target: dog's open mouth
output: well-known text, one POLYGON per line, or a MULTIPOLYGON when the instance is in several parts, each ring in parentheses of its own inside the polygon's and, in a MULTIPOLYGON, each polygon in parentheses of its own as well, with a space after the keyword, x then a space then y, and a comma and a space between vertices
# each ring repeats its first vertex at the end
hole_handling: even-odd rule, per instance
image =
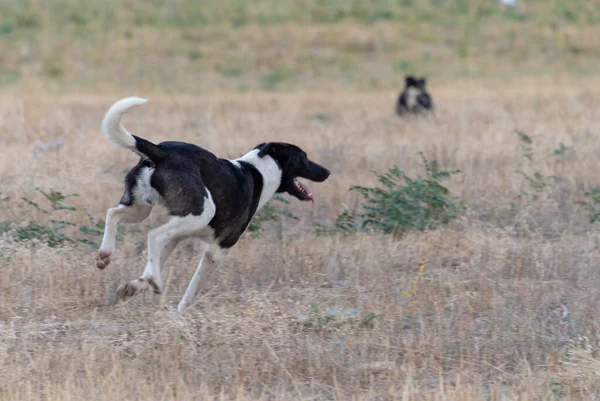
POLYGON ((310 189, 301 183, 295 178, 294 177, 293 183, 295 188, 297 189, 300 196, 301 200, 305 201, 309 201, 309 200, 314 203, 314 198, 312 192, 309 190, 310 189))

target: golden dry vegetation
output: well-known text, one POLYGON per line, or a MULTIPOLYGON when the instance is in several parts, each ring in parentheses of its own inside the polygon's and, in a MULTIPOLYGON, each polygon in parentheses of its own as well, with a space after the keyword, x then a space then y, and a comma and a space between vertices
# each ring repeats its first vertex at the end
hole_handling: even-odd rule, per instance
POLYGON ((396 0, 323 2, 315 0, 197 2, 192 0, 83 2, 67 0, 5 1, 0 18, 0 234, 0 345, 0 400, 458 400, 600 400, 600 233, 587 208, 577 204, 598 182, 600 79, 597 75, 599 7, 593 2, 522 0, 514 10, 489 1, 396 0), (121 198, 124 174, 138 160, 133 153, 111 147, 101 135, 100 122, 107 108, 120 97, 135 95, 149 98, 150 102, 124 118, 128 130, 151 141, 187 140, 231 159, 266 141, 292 141, 333 172, 327 182, 312 185, 316 205, 290 201, 289 210, 298 217, 245 236, 184 315, 175 310, 198 261, 198 246, 192 242, 181 245, 167 262, 165 295, 144 294, 122 303, 113 302, 117 285, 139 276, 144 267, 146 232, 167 219, 157 208, 146 222, 124 227, 113 262, 106 271, 96 270, 92 246, 76 243, 50 248, 36 232, 8 230, 34 222, 41 229, 66 220, 65 236, 98 240, 97 234, 81 234, 79 226, 99 221, 121 198), (413 177, 424 173, 419 151, 448 170, 462 170, 445 185, 466 208, 459 218, 435 230, 393 236, 376 233, 317 235, 315 223, 332 221, 343 209, 358 210, 361 198, 347 190, 353 185, 376 186, 375 174, 397 166, 413 177), (405 73, 426 74, 437 108, 434 118, 397 118, 392 112, 405 73), (42 213, 49 205, 37 189, 77 195, 65 201, 77 209, 42 213), (348 310, 355 318, 324 320, 327 309, 348 310), (533 138, 528 151, 517 131, 533 138))
MULTIPOLYGON (((501 87, 481 81, 458 81, 436 87, 437 119, 397 119, 391 111, 395 93, 332 94, 314 93, 223 95, 204 97, 151 96, 151 102, 127 116, 125 123, 132 132, 152 140, 177 139, 195 142, 223 156, 235 157, 264 140, 284 140, 300 144, 312 158, 334 171, 328 182, 312 185, 318 201, 314 206, 292 201, 291 209, 301 219, 286 221, 281 241, 270 231, 256 238, 248 235, 232 252, 226 265, 211 277, 208 291, 182 316, 174 310, 194 269, 198 255, 193 243, 180 247, 167 263, 168 287, 165 295, 144 294, 125 303, 113 304, 115 286, 140 274, 144 263, 144 223, 124 236, 113 264, 104 272, 94 268, 94 250, 84 245, 51 248, 34 241, 19 244, 6 235, 1 243, 0 354, 0 393, 2 399, 330 399, 473 400, 596 399, 600 373, 598 321, 599 233, 576 204, 580 188, 596 184, 599 145, 596 133, 598 95, 591 90, 598 81, 549 81, 541 79, 501 87), (315 237, 310 223, 332 218, 345 206, 354 208, 358 199, 346 190, 353 184, 374 185, 373 171, 400 165, 412 176, 422 172, 418 151, 448 167, 463 170, 448 186, 467 206, 466 214, 446 228, 394 238, 378 234, 315 237), (299 323, 299 317, 311 311, 311 303, 321 310, 335 306, 355 309, 361 317, 373 311, 379 317, 372 326, 350 321, 310 327, 299 323), (532 168, 556 179, 534 199, 522 196, 532 190, 518 169, 530 173, 532 168), (523 156, 515 128, 534 137, 534 165, 523 156), (570 148, 559 157, 551 155, 561 142, 570 148)), ((112 148, 99 132, 99 121, 115 96, 32 96, 18 89, 1 96, 1 144, 2 220, 34 219, 43 222, 46 217, 20 200, 22 196, 41 202, 34 186, 80 194, 70 203, 99 217, 121 197, 123 172, 137 160, 134 154, 112 148), (66 145, 57 151, 42 151, 34 146, 34 140, 48 141, 61 137, 66 145)), ((86 222, 83 212, 61 212, 70 222, 86 222)), ((165 219, 157 210, 148 221, 152 226, 165 219)))

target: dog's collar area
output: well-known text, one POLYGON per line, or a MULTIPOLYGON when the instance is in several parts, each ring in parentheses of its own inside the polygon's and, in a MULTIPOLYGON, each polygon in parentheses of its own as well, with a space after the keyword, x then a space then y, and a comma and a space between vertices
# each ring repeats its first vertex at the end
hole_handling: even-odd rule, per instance
POLYGON ((239 166, 240 162, 247 163, 256 169, 262 175, 263 182, 258 209, 262 208, 267 201, 270 200, 280 186, 282 178, 282 171, 275 159, 269 156, 258 157, 259 151, 258 149, 254 149, 241 157, 232 161, 239 166))

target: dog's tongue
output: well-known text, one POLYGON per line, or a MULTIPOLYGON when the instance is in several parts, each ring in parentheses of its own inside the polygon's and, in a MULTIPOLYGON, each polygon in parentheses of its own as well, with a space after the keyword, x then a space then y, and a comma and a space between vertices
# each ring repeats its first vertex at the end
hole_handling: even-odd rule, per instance
POLYGON ((314 197, 312 193, 307 186, 304 185, 298 181, 297 182, 298 185, 302 191, 311 201, 313 203, 315 202, 314 197))

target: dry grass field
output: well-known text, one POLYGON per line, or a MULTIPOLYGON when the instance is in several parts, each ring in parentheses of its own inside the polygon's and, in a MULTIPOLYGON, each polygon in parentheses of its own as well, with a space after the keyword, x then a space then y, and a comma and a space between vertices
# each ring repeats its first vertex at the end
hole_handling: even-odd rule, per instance
POLYGON ((405 73, 423 74, 446 81, 466 76, 506 81, 524 77, 553 76, 567 73, 579 76, 594 76, 600 59, 600 5, 594 1, 544 0, 524 0, 515 8, 503 7, 495 0, 227 0, 199 2, 195 0, 119 0, 78 2, 74 0, 13 0, 4 2, 0 22, 0 87, 25 80, 33 81, 46 92, 73 93, 92 90, 109 94, 124 88, 147 91, 159 88, 171 94, 193 94, 219 91, 234 92, 309 90, 395 90, 401 87, 405 73))
MULTIPOLYGON (((334 171, 328 182, 313 185, 316 205, 291 202, 290 208, 301 220, 285 220, 282 240, 270 230, 258 237, 248 236, 233 250, 226 265, 211 277, 208 291, 182 316, 174 310, 198 261, 193 242, 178 249, 167 263, 167 292, 162 296, 147 293, 124 303, 113 304, 115 286, 141 274, 145 223, 124 235, 114 262, 105 272, 95 269, 93 248, 83 245, 50 248, 36 241, 18 243, 5 234, 0 245, 0 361, 0 398, 8 400, 218 399, 391 400, 592 400, 600 394, 599 324, 600 234, 576 203, 581 189, 597 183, 599 145, 597 127, 598 81, 551 81, 540 79, 502 87, 484 82, 459 81, 436 88, 437 119, 398 120, 391 111, 395 93, 341 94, 310 93, 225 95, 174 98, 154 94, 148 104, 127 116, 125 123, 132 132, 157 142, 166 138, 193 141, 223 156, 236 157, 263 140, 284 140, 299 144, 316 160, 334 171), (357 197, 346 190, 353 184, 374 185, 373 172, 399 165, 411 175, 423 173, 418 151, 448 167, 463 171, 447 185, 468 207, 462 218, 437 231, 407 234, 399 238, 374 234, 315 236, 311 222, 333 218, 345 206, 355 208, 357 197), (362 317, 372 312, 379 316, 371 326, 345 320, 310 327, 299 322, 299 317, 310 312, 311 304, 322 310, 335 307, 352 308, 362 317), (555 179, 533 200, 527 180, 517 170, 530 173, 534 168, 555 179), (533 136, 534 162, 524 159, 515 128, 533 136), (551 155, 561 142, 569 149, 560 155, 551 155)), ((29 96, 18 88, 0 97, 2 220, 47 219, 20 198, 43 202, 33 187, 80 194, 69 202, 99 218, 121 197, 123 172, 137 161, 134 154, 110 147, 98 127, 106 108, 119 96, 29 96), (47 142, 61 137, 66 145, 57 151, 43 151, 34 146, 35 139, 47 142)), ((63 211, 58 216, 77 223, 86 222, 84 213, 63 211)), ((154 226, 166 216, 155 211, 148 222, 154 226)))
POLYGON ((146 0, 79 2, 68 0, 14 0, 1 4, 0 27, 0 400, 365 400, 446 400, 451 401, 600 400, 600 230, 589 214, 600 211, 600 193, 584 195, 600 184, 600 110, 599 41, 600 7, 594 2, 523 0, 513 9, 488 0, 389 0, 328 2, 317 0, 225 0, 217 2, 146 0), (288 141, 303 147, 311 158, 333 171, 326 183, 310 185, 317 203, 274 203, 299 217, 266 224, 263 232, 246 234, 189 309, 181 315, 175 309, 198 263, 198 244, 184 243, 172 254, 163 273, 167 286, 164 295, 143 294, 123 303, 113 301, 117 286, 140 275, 145 263, 146 232, 167 219, 159 208, 142 224, 124 225, 113 262, 105 271, 96 270, 94 247, 83 243, 48 244, 47 228, 59 225, 65 237, 99 242, 95 225, 122 196, 124 173, 138 161, 133 153, 112 147, 102 136, 99 122, 112 102, 134 94, 151 100, 125 117, 124 123, 131 132, 152 141, 181 140, 195 143, 223 157, 235 158, 264 141, 288 141), (397 166, 413 177, 425 174, 420 152, 446 169, 462 171, 443 184, 465 207, 456 220, 430 231, 413 231, 394 236, 369 231, 320 234, 315 224, 330 224, 343 210, 359 211, 361 199, 351 185, 377 186, 376 175, 397 166), (398 118, 393 107, 406 73, 426 74, 436 106, 435 118, 398 118), (78 194, 63 201, 74 208, 45 212, 52 206, 39 190, 53 196, 78 194))

